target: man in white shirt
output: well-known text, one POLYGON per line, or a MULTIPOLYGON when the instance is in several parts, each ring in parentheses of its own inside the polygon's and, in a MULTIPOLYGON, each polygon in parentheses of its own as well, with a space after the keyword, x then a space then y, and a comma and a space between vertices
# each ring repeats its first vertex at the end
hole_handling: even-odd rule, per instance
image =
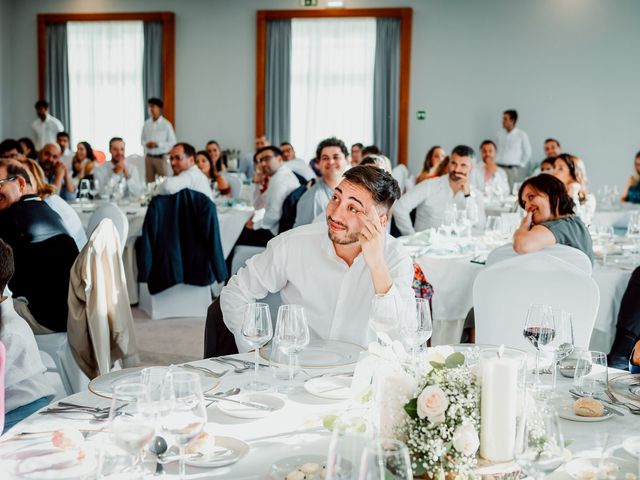
POLYGON ((111 157, 111 161, 105 163, 94 169, 93 174, 96 181, 98 179, 101 196, 108 192, 114 192, 114 189, 121 189, 124 198, 131 198, 138 197, 144 193, 144 185, 137 169, 135 165, 128 165, 125 159, 125 143, 123 139, 119 137, 114 137, 109 142, 109 150, 111 157))
POLYGON ((280 292, 283 304, 299 304, 304 307, 309 327, 313 336, 356 343, 364 346, 374 339, 374 332, 368 327, 371 302, 375 295, 387 295, 399 299, 412 299, 414 295, 411 285, 413 277, 412 261, 402 245, 386 233, 389 210, 399 195, 397 183, 391 175, 375 167, 357 166, 345 172, 344 178, 336 188, 326 212, 326 223, 315 223, 290 230, 269 242, 266 251, 253 257, 231 278, 221 294, 221 306, 225 324, 234 335, 239 351, 247 351, 248 347, 241 334, 241 326, 246 305, 271 293, 280 292))
POLYGON ((351 165, 354 166, 359 165, 362 160, 362 150, 364 149, 364 145, 361 143, 354 143, 351 147, 351 165))
POLYGON ((477 163, 472 171, 472 185, 485 195, 494 194, 498 196, 508 195, 510 193, 507 174, 504 170, 496 165, 495 160, 497 152, 497 148, 495 144, 492 140, 484 140, 480 146, 480 155, 483 161, 477 163))
POLYGON ((211 199, 213 199, 211 187, 208 179, 200 170, 195 163, 196 150, 193 146, 184 142, 179 142, 169 151, 169 156, 174 176, 166 178, 157 188, 158 194, 165 195, 170 195, 184 189, 191 189, 202 193, 211 199))
POLYGON ((269 140, 266 135, 262 135, 255 138, 255 152, 251 152, 246 154, 238 159, 238 164, 237 171, 240 173, 244 173, 247 179, 252 179, 255 174, 255 166, 254 161, 256 152, 265 147, 271 145, 269 140))
POLYGON ((333 137, 323 140, 318 146, 316 152, 316 156, 321 174, 321 178, 317 180, 315 184, 304 193, 298 202, 297 207, 296 220, 294 226, 295 227, 311 223, 320 215, 324 213, 335 188, 339 183, 344 173, 349 167, 349 159, 347 147, 342 140, 333 137))
POLYGON ((71 175, 70 170, 61 159, 61 150, 57 143, 47 143, 39 153, 40 163, 50 184, 56 187, 58 193, 65 201, 70 201, 76 199, 76 188, 71 175))
POLYGON ((56 138, 56 142, 59 146, 62 152, 61 159, 66 166, 71 171, 73 157, 75 153, 70 148, 70 137, 68 132, 63 131, 57 133, 56 138))
POLYGON ((176 142, 176 137, 171 123, 161 115, 163 106, 162 100, 155 98, 149 98, 148 103, 150 117, 145 121, 141 136, 142 144, 145 150, 145 170, 147 182, 153 182, 156 175, 161 176, 168 176, 170 173, 165 157, 169 150, 176 142))
POLYGON ((528 136, 525 132, 515 126, 519 115, 515 110, 507 110, 503 113, 502 124, 504 129, 497 133, 497 144, 498 156, 496 162, 498 166, 504 169, 507 174, 509 182, 509 187, 512 188, 515 182, 521 182, 525 177, 528 170, 528 163, 531 156, 531 147, 528 136))
POLYGON ((317 177, 314 172, 306 161, 300 158, 297 158, 293 146, 288 142, 282 142, 280 146, 283 158, 291 170, 304 178, 307 182, 317 177))
MULTIPOLYGON (((544 149, 545 155, 547 159, 554 159, 562 153, 562 149, 561 145, 557 139, 551 138, 547 138, 544 143, 544 149)), ((576 170, 578 170, 581 176, 581 181, 586 185, 588 182, 586 167, 583 160, 576 156, 576 170)), ((537 173, 540 173, 539 166, 537 173)))
POLYGON ((265 210, 261 219, 257 214, 247 222, 236 244, 238 245, 265 246, 269 240, 278 234, 279 222, 282 215, 283 204, 287 196, 300 186, 300 182, 293 172, 285 163, 279 148, 275 146, 265 146, 256 152, 255 161, 259 166, 264 176, 268 178, 267 188, 264 194, 265 210))
POLYGON ((471 183, 470 177, 473 169, 473 149, 464 145, 459 145, 454 148, 450 155, 449 174, 423 181, 418 184, 401 197, 394 207, 393 216, 397 227, 402 235, 408 235, 430 228, 438 228, 443 224, 445 211, 453 209, 454 205, 458 210, 476 211, 478 225, 483 225, 485 217, 483 199, 482 195, 471 183), (416 208, 415 228, 411 221, 410 212, 416 208))
POLYGON ((49 107, 49 103, 45 100, 38 100, 35 105, 38 118, 32 122, 32 130, 34 134, 34 142, 37 150, 41 150, 46 143, 55 143, 57 133, 64 130, 63 124, 59 120, 48 113, 49 107))

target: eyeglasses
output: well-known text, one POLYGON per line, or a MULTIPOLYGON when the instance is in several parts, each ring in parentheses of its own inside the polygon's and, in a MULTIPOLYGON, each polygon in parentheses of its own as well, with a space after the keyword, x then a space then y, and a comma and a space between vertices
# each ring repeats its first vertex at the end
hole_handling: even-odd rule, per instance
POLYGON ((268 156, 264 156, 259 159, 257 159, 257 163, 261 163, 270 161, 271 159, 275 158, 275 155, 266 155, 268 156))
POLYGON ((0 179, 0 187, 1 189, 3 184, 13 181, 14 181, 19 177, 15 176, 12 176, 4 179, 0 179))
POLYGON ((6 153, 1 155, 0 154, 0 159, 18 159, 20 158, 20 154, 18 153, 6 153))

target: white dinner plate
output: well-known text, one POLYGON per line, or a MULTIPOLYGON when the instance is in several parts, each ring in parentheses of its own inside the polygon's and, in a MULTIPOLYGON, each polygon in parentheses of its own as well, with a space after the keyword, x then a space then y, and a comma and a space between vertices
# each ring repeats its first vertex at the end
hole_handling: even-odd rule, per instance
POLYGON ((22 478, 37 480, 68 480, 82 478, 86 478, 95 472, 97 467, 95 451, 85 445, 80 448, 73 448, 65 449, 54 447, 50 444, 37 443, 15 453, 16 460, 14 473, 22 478), (83 456, 78 456, 81 449, 83 456))
POLYGON ((262 410, 222 400, 216 402, 218 409, 222 412, 233 417, 247 419, 258 419, 263 418, 283 408, 285 404, 284 400, 273 395, 258 393, 248 393, 237 396, 228 397, 235 400, 258 403, 275 409, 271 411, 262 410))
MULTIPOLYGON (((363 349, 360 345, 352 343, 334 340, 313 339, 298 355, 298 366, 304 369, 313 368, 330 368, 351 365, 357 363, 360 354, 363 349)), ((271 352, 271 345, 260 348, 260 354, 262 358, 268 360, 271 352)))
MULTIPOLYGON (((140 373, 145 367, 134 367, 110 372, 94 379, 89 383, 88 388, 93 394, 106 398, 111 398, 113 394, 114 385, 120 382, 131 382, 140 381, 140 373)), ((199 375, 203 393, 209 392, 219 386, 220 382, 218 379, 204 372, 190 369, 181 369, 181 370, 195 373, 199 375)), ((180 366, 173 366, 172 369, 180 369, 180 366)))
MULTIPOLYGON (((307 454, 305 455, 298 455, 284 458, 273 463, 271 467, 270 477, 268 478, 275 480, 282 480, 290 473, 301 468, 304 465, 314 464, 318 466, 320 471, 325 468, 327 456, 307 454)), ((313 476, 305 477, 306 478, 321 478, 319 473, 313 476)))
POLYGON ((335 375, 312 378, 308 380, 304 383, 304 387, 307 392, 315 396, 327 399, 338 400, 343 400, 351 397, 351 389, 350 389, 353 378, 353 374, 345 374, 344 376, 335 375))
POLYGON ((640 403, 640 374, 625 373, 609 379, 609 388, 615 393, 635 402, 640 403))
POLYGON ((572 421, 581 422, 598 422, 603 421, 609 419, 613 417, 613 413, 608 413, 605 405, 605 415, 598 417, 591 417, 579 416, 574 413, 572 404, 570 405, 565 404, 557 407, 558 415, 561 418, 572 421))
POLYGON ((574 479, 579 480, 586 478, 605 478, 624 479, 627 473, 637 474, 637 466, 636 462, 616 457, 610 457, 602 460, 602 467, 605 471, 609 470, 608 475, 598 476, 598 472, 601 460, 600 458, 577 458, 567 463, 564 467, 565 472, 574 479))
POLYGON ((232 464, 236 462, 246 455, 250 449, 248 444, 236 438, 223 436, 215 436, 215 444, 220 450, 214 452, 197 458, 186 458, 185 463, 191 466, 197 467, 210 468, 220 467, 232 464))
POLYGON ((640 458, 640 436, 634 436, 625 439, 622 444, 623 449, 629 454, 637 458, 640 458))

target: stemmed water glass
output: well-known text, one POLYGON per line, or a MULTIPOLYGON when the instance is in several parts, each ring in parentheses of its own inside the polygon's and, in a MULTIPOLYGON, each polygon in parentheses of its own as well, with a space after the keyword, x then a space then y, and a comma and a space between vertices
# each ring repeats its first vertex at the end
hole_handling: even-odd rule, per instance
POLYGON ((89 182, 89 193, 94 200, 95 200, 100 189, 99 182, 97 179, 90 179, 89 182))
POLYGON ((349 480, 357 477, 358 470, 360 466, 363 451, 367 442, 367 437, 365 433, 356 431, 350 428, 341 428, 337 426, 333 430, 329 446, 326 465, 325 480, 349 480))
POLYGON ((448 208, 444 211, 443 215, 443 219, 440 228, 447 237, 451 237, 456 221, 456 211, 455 206, 452 208, 448 208))
POLYGON ((530 341, 536 349, 535 371, 534 390, 539 390, 541 385, 539 369, 539 365, 540 349, 553 341, 556 331, 552 310, 549 305, 537 304, 532 304, 527 311, 527 315, 523 333, 524 338, 530 341))
POLYGON ((305 313, 302 305, 281 305, 278 311, 276 327, 274 337, 274 342, 279 350, 288 357, 288 385, 281 387, 278 390, 284 393, 290 393, 296 389, 293 382, 296 359, 297 354, 305 348, 310 343, 310 335, 305 313))
POLYGON ((453 227, 454 232, 458 238, 461 238, 466 230, 470 227, 469 219, 467 217, 467 210, 457 210, 455 213, 455 221, 453 227))
POLYGON ((413 478, 411 463, 408 450, 405 444, 399 441, 390 439, 376 439, 369 442, 364 449, 361 462, 359 480, 385 480, 391 478, 399 480, 412 480, 413 478))
POLYGON ((522 469, 525 474, 537 479, 542 479, 563 464, 564 442, 557 413, 552 407, 545 405, 536 408, 532 405, 528 405, 521 423, 516 430, 516 437, 514 457, 516 462, 522 469))
POLYGON ((413 361, 415 362, 418 348, 426 342, 431 337, 433 329, 430 305, 428 300, 421 298, 415 298, 403 302, 403 311, 400 320, 400 331, 404 340, 410 347, 413 361))
POLYGON ((608 388, 608 375, 607 358, 605 353, 596 351, 583 351, 578 355, 576 365, 574 376, 574 385, 576 389, 581 395, 592 396, 604 395, 608 388))
POLYGON ((86 201, 90 192, 90 180, 86 179, 82 179, 79 184, 78 189, 78 197, 80 201, 81 202, 86 201))
POLYGON ((249 345, 254 348, 255 361, 254 380, 244 386, 250 390, 259 391, 268 389, 270 385, 259 381, 259 376, 258 372, 259 364, 259 349, 267 343, 273 336, 273 330, 270 312, 269 305, 265 303, 251 303, 245 308, 244 319, 241 330, 242 336, 249 345))
POLYGON ((557 377, 557 366, 560 361, 571 355, 575 348, 573 326, 571 313, 567 312, 566 310, 553 308, 552 313, 554 317, 555 331, 554 338, 546 346, 542 346, 540 350, 549 351, 552 355, 552 362, 551 366, 552 382, 553 389, 555 389, 557 377))
POLYGON ((168 382, 167 391, 171 405, 170 413, 165 416, 160 420, 162 431, 172 438, 174 443, 179 447, 179 479, 186 479, 185 450, 187 445, 201 434, 207 421, 207 415, 199 376, 195 373, 170 371, 165 381, 168 382))
POLYGON ((116 384, 109 413, 109 437, 113 443, 133 457, 133 466, 127 478, 144 478, 144 468, 142 460, 142 453, 144 448, 153 438, 155 431, 153 410, 149 409, 149 392, 147 387, 140 383, 127 382, 116 384))
POLYGON ((390 343, 392 333, 398 330, 399 322, 398 306, 395 297, 390 295, 376 294, 371 303, 369 319, 369 326, 373 331, 381 344, 390 343))

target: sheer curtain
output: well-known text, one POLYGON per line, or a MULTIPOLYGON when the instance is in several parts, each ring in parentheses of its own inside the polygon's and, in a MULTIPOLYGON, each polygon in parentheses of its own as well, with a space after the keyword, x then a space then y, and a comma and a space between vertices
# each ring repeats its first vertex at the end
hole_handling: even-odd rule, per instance
POLYGON ((354 19, 293 19, 292 24, 291 94, 291 141, 299 157, 310 159, 314 157, 317 144, 326 137, 336 136, 349 145, 356 142, 361 142, 366 145, 371 143, 373 138, 373 89, 376 31, 375 18, 358 18, 354 19))
POLYGON ((142 154, 140 139, 144 118, 144 112, 140 107, 143 103, 143 48, 144 44, 143 21, 110 21, 108 22, 69 22, 67 30, 70 104, 72 130, 71 135, 74 141, 87 141, 96 149, 101 150, 108 154, 108 142, 111 137, 120 136, 126 141, 126 155, 135 153, 142 154))

